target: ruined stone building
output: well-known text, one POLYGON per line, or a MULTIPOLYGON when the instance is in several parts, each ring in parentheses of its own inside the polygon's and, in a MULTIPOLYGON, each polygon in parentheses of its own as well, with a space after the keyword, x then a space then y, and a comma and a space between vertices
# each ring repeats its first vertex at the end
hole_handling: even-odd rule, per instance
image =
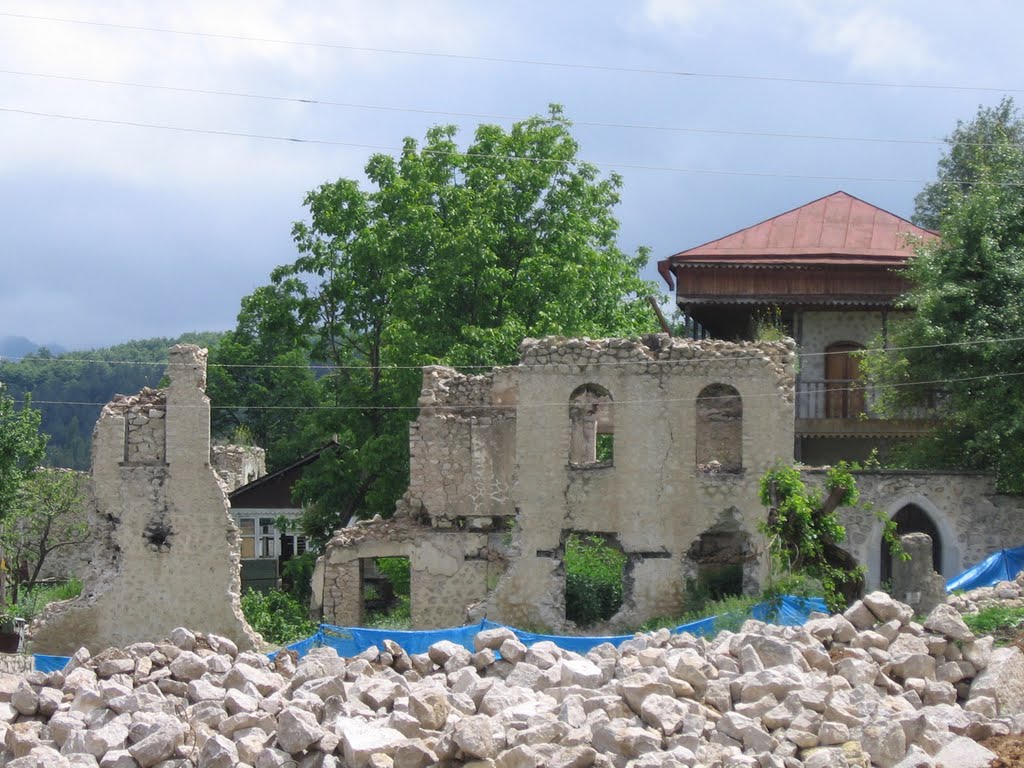
MULTIPOLYGON (((897 297, 907 288, 899 272, 913 252, 911 238, 930 239, 935 234, 841 192, 710 243, 677 254, 658 264, 698 339, 686 340, 660 335, 637 340, 526 339, 519 364, 472 377, 439 366, 425 369, 419 416, 410 428, 411 478, 394 520, 367 522, 338 531, 313 575, 314 599, 325 621, 348 626, 363 623, 363 585, 378 556, 410 559, 412 624, 418 628, 449 626, 485 615, 494 620, 557 631, 576 629, 566 617, 565 545, 575 534, 596 537, 625 555, 622 604, 607 628, 632 627, 651 617, 680 615, 688 586, 726 571, 736 575, 735 591, 756 592, 766 575, 765 548, 757 527, 765 512, 758 502, 758 478, 777 461, 816 465, 863 458, 872 449, 928 429, 927 412, 886 420, 871 410, 872 393, 861 385, 853 352, 884 336, 897 297), (756 326, 768 320, 797 341, 753 342, 756 326)), ((929 533, 936 569, 949 577, 1019 537, 1020 499, 996 494, 992 477, 983 473, 861 471, 857 483, 868 508, 843 509, 850 552, 868 567, 868 585, 874 587, 891 576, 891 559, 882 542, 882 517, 896 520, 900 533, 929 533)), ((807 469, 806 480, 822 485, 824 470, 807 469)))
POLYGON ((132 397, 118 396, 104 407, 93 433, 90 505, 94 531, 90 570, 85 574, 82 596, 75 600, 50 605, 34 628, 34 649, 41 653, 68 654, 83 646, 94 650, 166 637, 174 627, 185 626, 231 638, 240 648, 252 648, 258 639, 241 615, 239 596, 239 532, 230 515, 224 486, 211 464, 210 403, 206 395, 206 351, 188 344, 170 349, 166 389, 146 389, 132 397))
POLYGON ((362 574, 375 557, 409 557, 413 622, 418 627, 460 624, 472 613, 526 626, 565 628, 565 582, 562 559, 567 538, 573 533, 594 534, 626 554, 625 599, 612 624, 637 624, 649 617, 678 613, 687 579, 726 560, 742 567, 745 587, 754 591, 764 575, 756 550, 756 523, 764 513, 757 500, 758 477, 776 461, 792 456, 794 346, 790 343, 740 344, 675 340, 663 335, 638 340, 525 340, 520 364, 471 377, 440 366, 425 369, 419 417, 411 426, 411 480, 399 514, 391 521, 359 525, 340 531, 324 556, 315 585, 326 621, 358 625, 362 619, 362 574))

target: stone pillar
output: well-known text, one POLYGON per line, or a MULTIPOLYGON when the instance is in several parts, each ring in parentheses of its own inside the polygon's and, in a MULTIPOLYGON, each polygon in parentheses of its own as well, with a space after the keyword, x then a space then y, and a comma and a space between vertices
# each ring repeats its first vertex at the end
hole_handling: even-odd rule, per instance
POLYGON ((900 543, 911 559, 907 560, 893 559, 893 578, 892 595, 898 600, 911 606, 917 615, 927 614, 937 605, 945 601, 946 595, 944 578, 934 571, 932 555, 932 538, 926 533, 909 533, 900 537, 900 543))

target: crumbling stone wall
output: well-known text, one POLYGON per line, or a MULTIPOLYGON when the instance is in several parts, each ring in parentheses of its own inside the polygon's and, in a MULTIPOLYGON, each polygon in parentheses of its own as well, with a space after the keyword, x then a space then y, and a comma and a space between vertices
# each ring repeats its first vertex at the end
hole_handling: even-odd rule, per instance
POLYGON ((83 645, 93 650, 166 637, 174 627, 188 626, 228 637, 244 648, 253 648, 258 638, 244 621, 239 604, 239 534, 228 512, 227 497, 210 463, 210 405, 206 393, 206 351, 192 345, 178 345, 169 350, 168 387, 160 390, 146 389, 134 397, 118 396, 104 407, 94 430, 91 478, 95 547, 92 566, 79 599, 50 606, 33 628, 35 651, 67 655, 83 645))
POLYGON ((229 493, 267 474, 265 449, 255 446, 223 445, 213 445, 211 453, 211 463, 215 471, 229 493))
MULTIPOLYGON (((345 625, 357 614, 343 602, 357 600, 356 564, 360 558, 392 553, 411 557, 413 626, 424 628, 456 624, 482 615, 522 626, 571 631, 565 618, 563 552, 568 532, 613 535, 627 556, 624 603, 609 625, 635 625, 652 616, 677 614, 683 607, 686 577, 697 574, 690 547, 728 511, 737 520, 737 533, 759 542, 756 524, 764 513, 757 501, 757 479, 773 462, 793 456, 793 343, 698 342, 653 335, 640 340, 526 339, 520 347, 521 363, 471 377, 443 367, 426 367, 419 416, 410 429, 411 478, 398 515, 403 532, 384 545, 388 523, 368 524, 357 536, 342 530, 327 549, 314 589, 322 594, 323 619, 345 625), (697 466, 697 395, 719 383, 733 388, 740 399, 729 408, 730 416, 741 414, 738 451, 743 466, 697 466), (586 386, 609 395, 603 406, 614 409, 602 428, 614 427, 614 454, 612 460, 583 464, 571 462, 572 396, 586 386), (416 563, 414 544, 428 545, 444 552, 450 575, 434 579, 416 563), (417 607, 417 594, 431 609, 417 607)), ((763 574, 763 557, 746 568, 746 588, 755 590, 763 574)))

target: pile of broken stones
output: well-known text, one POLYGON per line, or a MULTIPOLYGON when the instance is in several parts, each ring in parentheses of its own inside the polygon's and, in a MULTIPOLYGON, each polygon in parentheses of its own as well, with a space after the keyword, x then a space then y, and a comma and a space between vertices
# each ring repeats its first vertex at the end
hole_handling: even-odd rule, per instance
POLYGON ((604 644, 582 656, 543 642, 527 648, 506 628, 483 631, 475 637, 475 653, 450 642, 435 643, 426 654, 408 655, 394 642, 345 660, 329 648, 317 648, 299 662, 285 651, 274 661, 253 652, 239 652, 231 641, 178 628, 167 642, 137 644, 92 655, 81 649, 63 671, 0 680, 0 763, 15 768, 30 766, 256 768, 495 766, 499 768, 602 766, 700 766, 726 768, 985 767, 995 755, 977 742, 989 737, 1022 732, 1024 723, 1024 655, 1017 647, 994 649, 991 638, 976 638, 951 606, 939 605, 922 624, 915 622, 908 607, 877 591, 838 616, 817 615, 802 627, 776 627, 749 620, 740 631, 707 639, 661 631, 637 636, 618 648, 604 644))

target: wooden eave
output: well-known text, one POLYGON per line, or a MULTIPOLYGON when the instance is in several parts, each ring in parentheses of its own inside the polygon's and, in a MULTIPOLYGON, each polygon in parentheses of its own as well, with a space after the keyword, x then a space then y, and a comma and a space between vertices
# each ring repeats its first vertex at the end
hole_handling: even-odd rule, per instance
POLYGON ((829 265, 789 264, 732 264, 692 262, 672 265, 677 287, 675 291, 679 307, 770 304, 781 306, 838 306, 889 307, 908 289, 909 283, 899 272, 905 265, 895 264, 882 266, 850 263, 829 265))

